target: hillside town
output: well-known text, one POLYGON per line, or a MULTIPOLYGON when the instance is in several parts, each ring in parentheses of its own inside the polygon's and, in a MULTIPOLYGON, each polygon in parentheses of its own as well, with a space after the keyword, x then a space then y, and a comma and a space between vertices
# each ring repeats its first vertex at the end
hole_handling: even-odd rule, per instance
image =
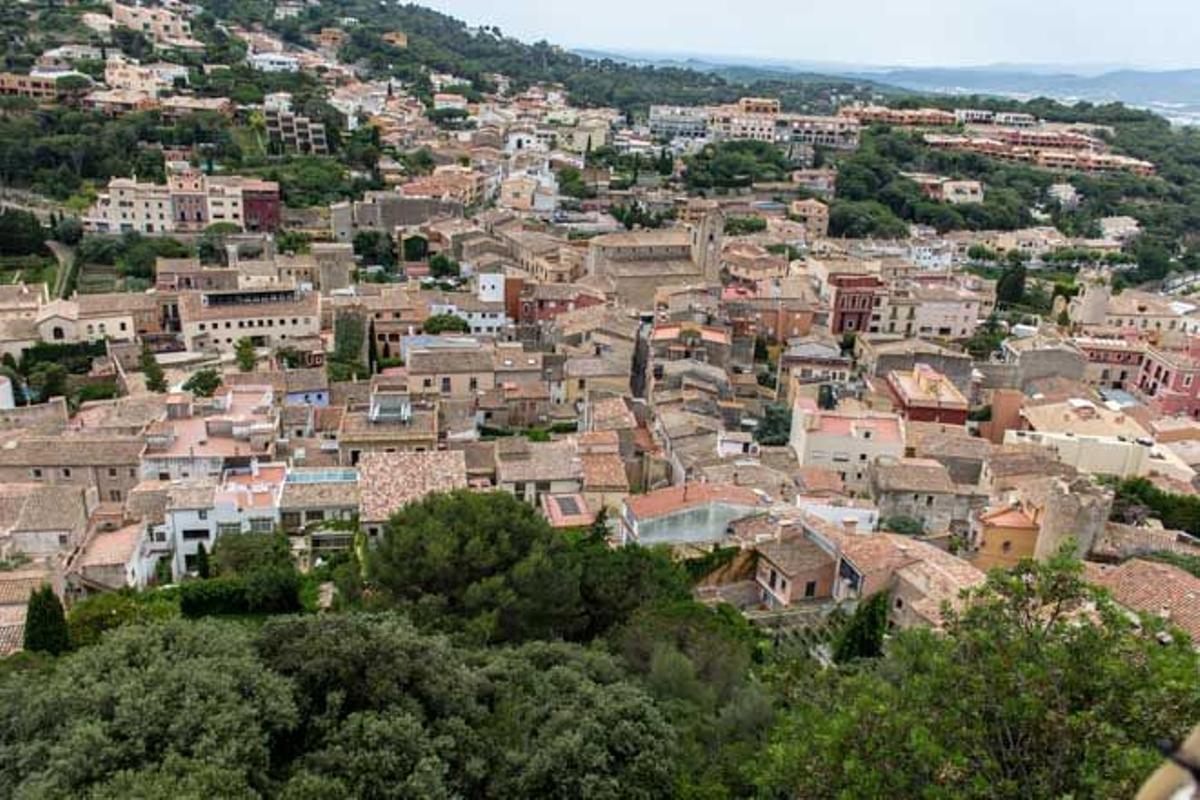
MULTIPOLYGON (((63 110, 114 126, 151 118, 170 138, 133 122, 129 171, 83 181, 57 198, 4 176, 0 323, 0 657, 28 648, 34 596, 48 585, 66 610, 115 592, 132 596, 205 581, 225 537, 280 537, 298 574, 319 575, 389 544, 397 518, 447 494, 508 494, 565 541, 590 531, 610 549, 655 548, 692 571, 691 597, 705 607, 731 609, 773 643, 804 641, 831 660, 824 632, 880 595, 888 632, 955 626, 991 573, 1071 560, 1124 613, 1157 620, 1195 648, 1200 639, 1200 363, 1200 272, 1177 254, 1157 258, 1147 220, 1101 207, 1109 185, 1161 181, 1162 165, 1123 149, 1112 123, 974 105, 905 103, 866 87, 801 111, 777 97, 744 95, 709 104, 651 103, 642 109, 583 102, 564 84, 421 68, 418 80, 385 75, 376 56, 408 52, 415 32, 344 17, 326 25, 318 0, 272 3, 271 24, 217 18, 197 4, 110 2, 78 15, 81 34, 0 75, 5 115, 63 110), (972 164, 1033 175, 1029 192, 972 164), (236 63, 205 60, 217 41, 237 53, 236 63)), ((341 583, 320 579, 320 609, 348 601, 341 583)))

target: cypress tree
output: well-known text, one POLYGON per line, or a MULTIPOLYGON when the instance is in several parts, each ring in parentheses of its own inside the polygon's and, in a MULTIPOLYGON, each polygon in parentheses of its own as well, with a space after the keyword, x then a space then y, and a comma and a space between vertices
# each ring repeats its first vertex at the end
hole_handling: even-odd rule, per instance
POLYGON ((49 585, 44 585, 31 595, 28 605, 24 631, 24 649, 33 652, 40 652, 58 655, 69 649, 69 634, 62 605, 57 596, 49 585))
POLYGON ((196 555, 195 563, 198 576, 204 579, 209 578, 211 570, 207 550, 204 544, 200 542, 196 555))
POLYGON ((860 602, 854 614, 836 640, 834 647, 834 660, 840 663, 863 658, 874 658, 882 655, 883 641, 887 628, 887 621, 889 606, 889 592, 881 591, 860 602))

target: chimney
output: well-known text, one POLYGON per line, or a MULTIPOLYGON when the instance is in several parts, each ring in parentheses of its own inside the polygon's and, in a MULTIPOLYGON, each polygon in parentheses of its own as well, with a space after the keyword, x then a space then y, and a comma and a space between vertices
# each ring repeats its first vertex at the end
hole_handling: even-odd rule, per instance
POLYGON ((857 520, 848 516, 847 518, 843 519, 843 527, 846 532, 852 534, 856 533, 857 527, 857 520))

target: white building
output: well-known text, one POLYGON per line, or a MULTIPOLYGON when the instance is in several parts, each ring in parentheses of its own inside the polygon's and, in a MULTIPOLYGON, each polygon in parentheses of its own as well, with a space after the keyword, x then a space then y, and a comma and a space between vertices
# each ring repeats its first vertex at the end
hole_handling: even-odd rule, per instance
POLYGON ((259 71, 280 73, 285 72, 299 72, 299 61, 293 56, 282 53, 262 52, 250 54, 247 58, 247 62, 250 67, 259 71))

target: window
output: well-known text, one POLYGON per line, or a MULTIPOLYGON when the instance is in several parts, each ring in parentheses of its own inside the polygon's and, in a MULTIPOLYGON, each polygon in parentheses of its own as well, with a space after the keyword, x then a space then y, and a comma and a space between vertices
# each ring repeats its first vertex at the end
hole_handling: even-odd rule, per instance
POLYGON ((809 581, 805 583, 804 597, 814 597, 816 593, 816 587, 817 585, 815 581, 809 581))
POLYGON ((117 475, 117 469, 115 468, 110 468, 109 467, 108 472, 109 477, 114 477, 114 479, 117 475))
POLYGON ((1012 541, 1004 541, 1002 545, 1002 552, 1007 554, 1011 552, 1012 548, 1012 541))
POLYGON ((904 605, 903 602, 903 598, 897 597, 894 605, 897 610, 902 609, 904 605))
POLYGON ((72 473, 70 468, 62 468, 61 472, 62 478, 70 478, 72 473))
POLYGON ((218 534, 222 536, 226 535, 241 534, 241 528, 240 523, 233 522, 235 523, 220 523, 217 528, 218 534))
POLYGON ((448 394, 451 390, 451 379, 448 377, 443 377, 441 380, 441 391, 448 394))
POLYGON ((250 528, 253 533, 269 533, 273 531, 274 527, 274 521, 270 518, 254 518, 250 520, 250 528))
POLYGON ((206 521, 208 517, 208 510, 202 509, 197 511, 197 518, 203 521, 206 521))
POLYGON ((43 470, 40 468, 32 468, 31 471, 31 476, 35 479, 41 479, 43 476, 43 470))
POLYGON ((122 499, 122 491, 114 489, 109 491, 109 500, 115 502, 120 502, 122 499))
POLYGON ((209 536, 209 531, 206 529, 185 529, 182 533, 182 538, 186 541, 207 540, 209 536))

